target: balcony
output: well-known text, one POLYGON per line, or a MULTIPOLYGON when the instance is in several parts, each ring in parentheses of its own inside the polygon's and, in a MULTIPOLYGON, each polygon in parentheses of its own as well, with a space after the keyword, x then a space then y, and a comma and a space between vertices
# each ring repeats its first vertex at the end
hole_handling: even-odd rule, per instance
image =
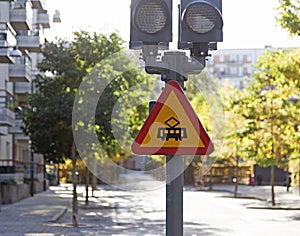
POLYGON ((17 2, 12 2, 12 6, 10 12, 10 22, 14 30, 30 30, 32 25, 32 18, 33 14, 32 12, 31 3, 27 1, 28 2, 20 1, 15 1, 17 2))
POLYGON ((31 35, 25 36, 21 35, 17 35, 17 42, 19 49, 23 50, 27 49, 30 52, 37 52, 37 53, 41 52, 41 48, 42 42, 41 37, 38 35, 31 35))
POLYGON ((14 136, 16 141, 20 142, 26 145, 28 145, 30 139, 29 136, 22 134, 15 134, 15 136, 14 136))
POLYGON ((44 10, 45 8, 45 0, 31 0, 32 5, 34 9, 44 10))
POLYGON ((37 22, 35 23, 40 24, 42 25, 44 29, 46 28, 50 28, 50 24, 49 15, 47 12, 38 12, 37 18, 37 22))
MULTIPOLYGON (((0 173, 5 174, 19 173, 23 173, 24 172, 24 168, 26 168, 26 164, 30 166, 30 163, 27 163, 23 161, 19 161, 11 159, 0 159, 0 167, 1 171, 0 173)), ((6 175, 2 175, 1 178, 5 179, 3 180, 8 179, 3 177, 6 175)))
POLYGON ((22 120, 23 119, 15 119, 15 123, 14 126, 10 127, 9 126, 8 132, 11 134, 16 134, 23 135, 23 131, 22 131, 21 127, 25 125, 24 124, 22 120))
MULTIPOLYGON (((32 164, 30 161, 18 160, 14 160, 10 158, 11 159, 0 159, 0 181, 3 182, 9 182, 11 181, 17 183, 23 183, 24 178, 26 179, 30 179, 32 164)), ((41 182, 43 179, 43 175, 44 167, 43 163, 34 161, 33 166, 34 179, 39 179, 41 182)), ((24 155, 30 156, 29 152, 24 155)))
POLYGON ((13 63, 12 53, 14 49, 13 48, 11 45, 16 45, 17 43, 16 37, 15 36, 16 32, 8 25, 10 24, 0 24, 0 63, 13 63))
POLYGON ((31 76, 30 74, 31 70, 24 64, 10 64, 9 67, 9 81, 12 82, 31 82, 31 76))
POLYGON ((15 94, 26 94, 31 93, 31 84, 29 83, 23 83, 19 82, 21 83, 15 83, 15 94))
POLYGON ((0 63, 13 63, 14 59, 13 61, 13 57, 11 57, 11 49, 5 48, 0 48, 0 63))
POLYGON ((15 122, 15 113, 9 109, 7 108, 1 107, 0 110, 0 126, 14 126, 15 122))

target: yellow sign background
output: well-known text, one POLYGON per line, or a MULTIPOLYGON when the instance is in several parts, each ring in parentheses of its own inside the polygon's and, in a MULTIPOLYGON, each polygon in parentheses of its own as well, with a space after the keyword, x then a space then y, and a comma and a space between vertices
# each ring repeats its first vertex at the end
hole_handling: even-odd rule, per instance
POLYGON ((150 127, 148 132, 141 144, 141 147, 155 147, 159 148, 164 147, 170 147, 174 148, 179 147, 186 147, 190 148, 201 147, 205 147, 197 132, 198 127, 194 127, 191 121, 175 93, 172 90, 169 95, 158 114, 153 123, 150 127), (187 137, 177 141, 172 138, 167 141, 162 139, 158 136, 158 132, 159 128, 170 128, 164 123, 173 116, 177 120, 181 123, 175 127, 178 128, 185 128, 186 130, 187 137))

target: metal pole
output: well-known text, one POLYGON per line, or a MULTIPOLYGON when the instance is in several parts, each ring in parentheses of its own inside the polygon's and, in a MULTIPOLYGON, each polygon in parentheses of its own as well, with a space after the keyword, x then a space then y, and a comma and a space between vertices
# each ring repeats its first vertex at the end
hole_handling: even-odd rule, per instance
MULTIPOLYGON (((166 189, 166 236, 183 236, 183 197, 184 175, 184 156, 178 155, 166 155, 166 182, 167 180, 166 189)), ((172 80, 176 80, 184 90, 184 82, 186 78, 183 77, 182 72, 183 63, 187 61, 186 53, 178 52, 166 52, 163 58, 163 62, 167 62, 169 66, 169 70, 165 77, 165 84, 172 80)))
MULTIPOLYGON (((156 58, 158 54, 158 45, 144 45, 143 50, 143 58, 145 62, 145 69, 148 74, 162 74, 162 79, 166 84, 172 80, 177 81, 184 91, 184 83, 188 78, 188 73, 195 72, 199 73, 205 65, 205 58, 208 54, 205 52, 198 55, 194 49, 193 56, 199 61, 204 64, 200 64, 195 62, 190 62, 184 52, 173 51, 169 52, 165 52, 162 58, 162 61, 157 61, 156 58)), ((184 174, 184 156, 176 155, 166 155, 166 232, 166 236, 183 236, 183 196, 184 174)))
POLYGON ((78 207, 77 190, 77 183, 76 168, 76 154, 75 143, 73 143, 72 146, 71 154, 72 156, 72 175, 73 191, 72 208, 72 224, 74 227, 78 227, 78 207))
POLYGON ((1 177, 0 179, 0 213, 1 211, 2 197, 2 188, 1 177))
POLYGON ((31 181, 30 188, 30 195, 33 196, 34 196, 34 155, 32 149, 31 151, 31 166, 30 177, 31 181))
POLYGON ((43 166, 43 190, 46 191, 47 189, 47 183, 46 178, 47 180, 46 165, 46 158, 44 157, 43 163, 44 161, 43 166))
POLYGON ((184 173, 183 175, 184 167, 184 157, 177 155, 167 155, 166 172, 167 181, 166 188, 166 236, 183 236, 183 193, 184 173), (179 176, 175 176, 179 173, 179 176))

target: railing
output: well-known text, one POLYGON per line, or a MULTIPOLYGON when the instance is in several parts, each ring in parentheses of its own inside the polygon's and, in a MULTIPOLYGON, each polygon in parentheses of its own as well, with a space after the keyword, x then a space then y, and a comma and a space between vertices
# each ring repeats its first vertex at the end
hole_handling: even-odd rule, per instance
MULTIPOLYGON (((31 170, 31 162, 27 162, 18 160, 6 159, 0 159, 0 173, 6 174, 11 173, 24 173, 24 178, 30 178, 31 170)), ((44 168, 42 163, 34 162, 33 165, 34 174, 35 176, 38 174, 43 173, 43 170, 44 168)))
POLYGON ((0 24, 0 40, 1 44, 0 46, 4 46, 15 45, 17 44, 17 41, 15 35, 16 34, 14 30, 13 30, 11 26, 4 24, 0 24))
POLYGON ((27 0, 19 0, 11 2, 11 5, 12 9, 22 9, 26 8, 26 4, 27 0))
POLYGON ((0 107, 5 108, 7 108, 11 110, 12 111, 14 111, 15 103, 15 97, 6 90, 2 89, 0 89, 0 107))
POLYGON ((11 1, 10 19, 12 26, 15 30, 22 30, 20 29, 26 30, 30 30, 32 26, 32 21, 33 15, 32 6, 31 2, 24 0, 20 0, 18 1, 11 1))

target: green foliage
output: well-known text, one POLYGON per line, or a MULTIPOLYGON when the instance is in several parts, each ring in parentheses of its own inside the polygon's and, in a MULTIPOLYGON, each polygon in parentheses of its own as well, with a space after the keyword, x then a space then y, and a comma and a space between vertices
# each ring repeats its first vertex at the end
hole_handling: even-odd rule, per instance
POLYGON ((36 79, 36 84, 37 92, 31 95, 29 99, 30 109, 26 110, 24 121, 25 126, 23 129, 26 134, 30 136, 32 148, 34 152, 41 153, 48 159, 57 162, 61 156, 70 156, 70 148, 72 137, 70 120, 72 112, 73 97, 65 90, 60 89, 63 87, 64 81, 62 77, 58 77, 55 79, 39 76, 36 79))
POLYGON ((300 4, 299 0, 279 0, 279 6, 277 9, 278 13, 276 18, 282 28, 286 29, 291 35, 300 35, 300 4))
POLYGON ((245 124, 242 130, 245 136, 243 138, 243 156, 254 160, 259 164, 263 166, 275 165, 282 168, 287 167, 288 158, 292 158, 295 151, 295 141, 294 128, 296 120, 295 108, 291 101, 291 97, 299 94, 299 83, 298 79, 300 75, 299 66, 299 49, 292 50, 278 50, 274 52, 267 52, 260 57, 256 65, 256 71, 253 76, 255 80, 244 90, 241 99, 240 113, 245 119, 245 124))
MULTIPOLYGON (((96 65, 92 72, 84 79, 85 87, 79 91, 78 109, 83 110, 77 118, 76 122, 83 133, 88 136, 96 131, 99 142, 109 156, 118 159, 129 154, 119 146, 131 146, 132 139, 137 133, 141 127, 148 113, 148 104, 141 100, 141 97, 145 99, 151 95, 151 88, 154 84, 154 80, 149 76, 139 70, 128 56, 120 53, 115 55, 96 65), (93 100, 85 99, 89 97, 99 97, 96 108, 95 115, 95 126, 89 124, 93 124, 93 115, 89 112, 83 112, 91 109, 95 109, 93 100), (100 98, 97 93, 101 93, 100 98), (114 137, 118 135, 118 140, 114 137)), ((86 149, 90 145, 94 146, 93 141, 89 140, 86 144, 86 149)))
MULTIPOLYGON (((114 77, 113 82, 109 84, 101 97, 97 107, 96 118, 96 124, 92 129, 96 129, 99 135, 99 140, 106 145, 107 149, 115 153, 117 145, 113 137, 111 126, 111 113, 116 101, 123 99, 122 103, 129 102, 140 94, 136 93, 131 96, 123 96, 126 90, 138 83, 145 84, 145 77, 139 75, 138 71, 134 69, 134 65, 124 56, 115 53, 121 52, 123 40, 118 35, 114 33, 108 36, 95 33, 91 34, 84 31, 74 32, 74 40, 69 42, 60 39, 56 42, 48 42, 44 45, 42 50, 44 58, 39 65, 39 70, 47 73, 38 75, 35 81, 36 93, 30 95, 29 102, 29 108, 25 114, 24 119, 24 132, 29 135, 32 143, 32 148, 35 152, 43 154, 47 158, 57 162, 62 160, 62 157, 69 157, 73 141, 72 128, 72 111, 74 99, 80 85, 84 78, 93 71, 101 81, 114 77), (111 55, 116 55, 110 58, 110 63, 105 59, 111 55), (119 73, 124 69, 125 73, 119 73)), ((133 115, 132 127, 137 130, 141 122, 139 119, 145 115, 146 107, 141 107, 134 112, 141 112, 133 115)), ((124 112, 119 116, 124 118, 124 112)), ((90 90, 95 90, 92 86, 90 90)))
POLYGON ((228 85, 220 88, 220 92, 223 96, 224 106, 225 110, 226 124, 226 131, 224 137, 223 147, 218 157, 219 161, 226 162, 232 165, 236 162, 236 157, 242 157, 242 142, 241 142, 243 138, 246 134, 244 128, 246 123, 244 117, 240 113, 240 108, 243 101, 241 98, 242 96, 242 91, 237 89, 232 86, 228 85))

